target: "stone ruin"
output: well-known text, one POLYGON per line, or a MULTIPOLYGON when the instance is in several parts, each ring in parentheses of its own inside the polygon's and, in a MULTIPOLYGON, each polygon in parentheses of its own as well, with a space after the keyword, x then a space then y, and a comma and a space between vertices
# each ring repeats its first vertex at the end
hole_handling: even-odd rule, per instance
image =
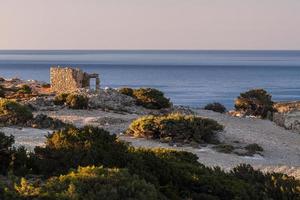
POLYGON ((50 70, 50 74, 51 90, 52 92, 61 93, 69 93, 78 91, 81 89, 90 89, 90 82, 91 78, 96 80, 96 84, 95 88, 96 92, 100 92, 100 83, 99 74, 95 73, 91 74, 84 72, 78 68, 65 67, 61 67, 57 66, 59 67, 51 67, 50 70))

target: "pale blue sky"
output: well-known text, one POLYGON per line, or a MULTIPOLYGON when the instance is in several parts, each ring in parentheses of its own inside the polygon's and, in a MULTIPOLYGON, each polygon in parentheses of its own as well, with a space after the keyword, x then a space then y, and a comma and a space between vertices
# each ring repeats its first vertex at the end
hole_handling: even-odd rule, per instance
POLYGON ((300 0, 0 0, 0 49, 300 49, 300 0))

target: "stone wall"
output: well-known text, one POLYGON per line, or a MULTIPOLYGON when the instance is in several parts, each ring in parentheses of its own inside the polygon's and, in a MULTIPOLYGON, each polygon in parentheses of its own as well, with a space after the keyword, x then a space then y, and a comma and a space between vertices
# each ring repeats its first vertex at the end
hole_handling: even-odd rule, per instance
POLYGON ((295 110, 300 110, 300 101, 294 101, 290 102, 278 102, 274 104, 274 108, 279 112, 281 113, 285 113, 295 110))
POLYGON ((51 67, 50 72, 51 90, 54 92, 59 93, 63 93, 74 92, 81 88, 85 87, 82 82, 87 82, 84 71, 83 73, 80 69, 76 69, 67 67, 63 68, 59 67, 51 67))

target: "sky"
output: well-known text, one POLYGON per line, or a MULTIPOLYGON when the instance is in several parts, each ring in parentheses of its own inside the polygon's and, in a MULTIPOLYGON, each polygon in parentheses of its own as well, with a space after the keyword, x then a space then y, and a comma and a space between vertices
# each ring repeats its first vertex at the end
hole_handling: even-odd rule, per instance
POLYGON ((0 0, 0 49, 212 49, 233 50, 237 49, 262 50, 266 49, 275 50, 287 49, 292 50, 300 50, 300 0, 0 0))

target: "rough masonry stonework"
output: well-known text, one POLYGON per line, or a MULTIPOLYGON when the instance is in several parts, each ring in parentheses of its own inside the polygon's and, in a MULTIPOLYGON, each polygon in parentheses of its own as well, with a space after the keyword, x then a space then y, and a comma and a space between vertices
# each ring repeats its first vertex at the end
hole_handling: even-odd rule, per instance
POLYGON ((50 69, 50 73, 51 89, 53 92, 60 93, 66 93, 75 92, 83 88, 89 89, 90 87, 90 79, 95 78, 96 80, 96 91, 98 92, 100 88, 100 82, 99 75, 97 74, 89 74, 77 68, 65 67, 51 67, 50 69))

